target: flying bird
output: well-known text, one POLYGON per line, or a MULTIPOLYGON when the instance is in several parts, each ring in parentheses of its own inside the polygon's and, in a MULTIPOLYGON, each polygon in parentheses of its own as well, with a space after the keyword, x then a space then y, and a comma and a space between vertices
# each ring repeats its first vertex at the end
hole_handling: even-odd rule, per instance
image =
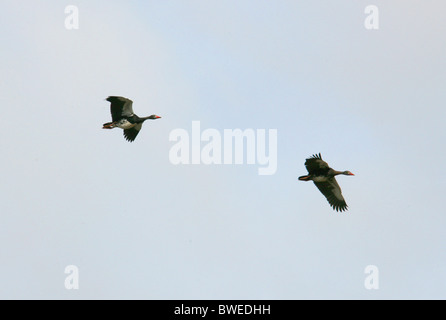
POLYGON ((335 176, 340 174, 345 175, 354 176, 354 174, 349 171, 337 171, 329 167, 329 166, 326 162, 322 160, 321 153, 313 155, 312 157, 306 159, 305 165, 309 175, 299 177, 298 179, 302 181, 313 181, 316 186, 326 198, 333 209, 341 212, 347 210, 347 205, 342 195, 341 189, 336 180, 335 176))
POLYGON ((117 96, 110 96, 105 99, 111 103, 110 110, 111 108, 112 122, 108 122, 103 125, 103 129, 112 129, 116 127, 122 128, 124 131, 123 133, 126 140, 130 142, 133 142, 141 129, 144 122, 149 119, 158 119, 162 117, 156 115, 152 115, 148 117, 143 117, 141 118, 134 114, 132 106, 133 102, 132 100, 123 97, 117 96))

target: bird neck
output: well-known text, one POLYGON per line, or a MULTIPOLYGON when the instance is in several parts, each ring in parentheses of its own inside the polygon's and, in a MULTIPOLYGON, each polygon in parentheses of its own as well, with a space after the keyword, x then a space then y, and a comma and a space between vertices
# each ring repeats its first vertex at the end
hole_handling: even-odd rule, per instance
POLYGON ((137 123, 142 123, 147 120, 152 118, 149 117, 151 116, 147 117, 136 117, 136 119, 135 119, 137 123))
POLYGON ((151 116, 149 116, 147 117, 140 118, 144 121, 149 119, 153 120, 154 118, 151 116))

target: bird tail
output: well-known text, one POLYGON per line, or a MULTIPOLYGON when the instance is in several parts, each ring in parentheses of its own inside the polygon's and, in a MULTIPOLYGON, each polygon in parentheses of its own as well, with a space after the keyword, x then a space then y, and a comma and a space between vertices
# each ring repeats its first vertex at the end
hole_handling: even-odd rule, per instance
POLYGON ((300 176, 298 179, 302 181, 309 181, 311 180, 311 176, 309 175, 305 176, 300 176))
POLYGON ((103 125, 103 129, 111 129, 115 127, 115 123, 113 122, 109 122, 104 124, 103 125))

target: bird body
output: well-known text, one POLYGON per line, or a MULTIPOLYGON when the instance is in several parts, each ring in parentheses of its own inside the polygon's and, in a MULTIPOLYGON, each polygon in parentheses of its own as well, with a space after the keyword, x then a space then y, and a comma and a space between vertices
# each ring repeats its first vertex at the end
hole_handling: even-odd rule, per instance
POLYGON ((347 210, 347 205, 342 195, 341 189, 335 178, 336 175, 355 175, 348 171, 338 171, 330 168, 326 162, 322 160, 321 154, 320 153, 306 159, 305 165, 309 174, 308 175, 299 177, 299 180, 304 181, 313 181, 316 186, 325 197, 333 209, 340 212, 347 210))
POLYGON ((104 124, 104 127, 108 128, 106 129, 110 129, 113 127, 118 127, 122 129, 128 129, 132 128, 137 124, 134 122, 132 122, 128 119, 124 119, 124 118, 114 122, 112 122, 104 124))
POLYGON ((134 141, 136 137, 141 129, 144 122, 149 119, 157 119, 162 118, 156 115, 152 115, 147 117, 143 117, 141 118, 134 114, 132 106, 133 102, 132 100, 123 97, 115 96, 109 96, 106 100, 110 102, 111 104, 110 108, 112 117, 112 122, 108 122, 103 125, 103 129, 112 129, 116 127, 120 128, 124 130, 124 138, 130 142, 134 141))
MULTIPOLYGON (((324 182, 328 181, 328 177, 326 176, 313 176, 311 180, 313 180, 313 182, 324 182)), ((301 180, 303 180, 302 178, 301 180)))

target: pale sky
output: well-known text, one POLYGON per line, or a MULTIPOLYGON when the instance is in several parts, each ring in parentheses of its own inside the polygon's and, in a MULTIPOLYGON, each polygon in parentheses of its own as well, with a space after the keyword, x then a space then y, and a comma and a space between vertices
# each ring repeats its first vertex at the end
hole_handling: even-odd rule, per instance
POLYGON ((444 191, 446 187, 445 151, 446 51, 446 5, 438 1, 290 1, 190 1, 82 1, 4 0, 0 12, 0 33, 3 45, 0 51, 1 150, 0 299, 445 299, 446 267, 444 191), (173 165, 169 159, 169 134, 177 128, 191 132, 192 121, 200 121, 201 129, 214 129, 222 133, 227 129, 277 130, 277 172, 273 175, 258 175, 258 165, 173 165), (351 170, 356 176, 337 178, 350 209, 345 213, 336 213, 313 184, 296 180, 306 173, 304 159, 318 152, 336 170, 351 170), (111 120, 108 102, 104 100, 109 94, 132 98, 135 113, 141 116, 160 115, 162 119, 146 122, 133 144, 124 140, 121 129, 102 130, 102 124, 111 120), (372 4, 379 8, 379 30, 365 29, 365 7, 372 4), (67 290, 64 285, 67 265, 77 265, 79 272, 79 290, 67 290), (379 288, 370 290, 364 287, 366 266, 375 265, 379 271, 379 288), (67 30, 65 6, 74 5, 79 9, 79 29, 67 30))

